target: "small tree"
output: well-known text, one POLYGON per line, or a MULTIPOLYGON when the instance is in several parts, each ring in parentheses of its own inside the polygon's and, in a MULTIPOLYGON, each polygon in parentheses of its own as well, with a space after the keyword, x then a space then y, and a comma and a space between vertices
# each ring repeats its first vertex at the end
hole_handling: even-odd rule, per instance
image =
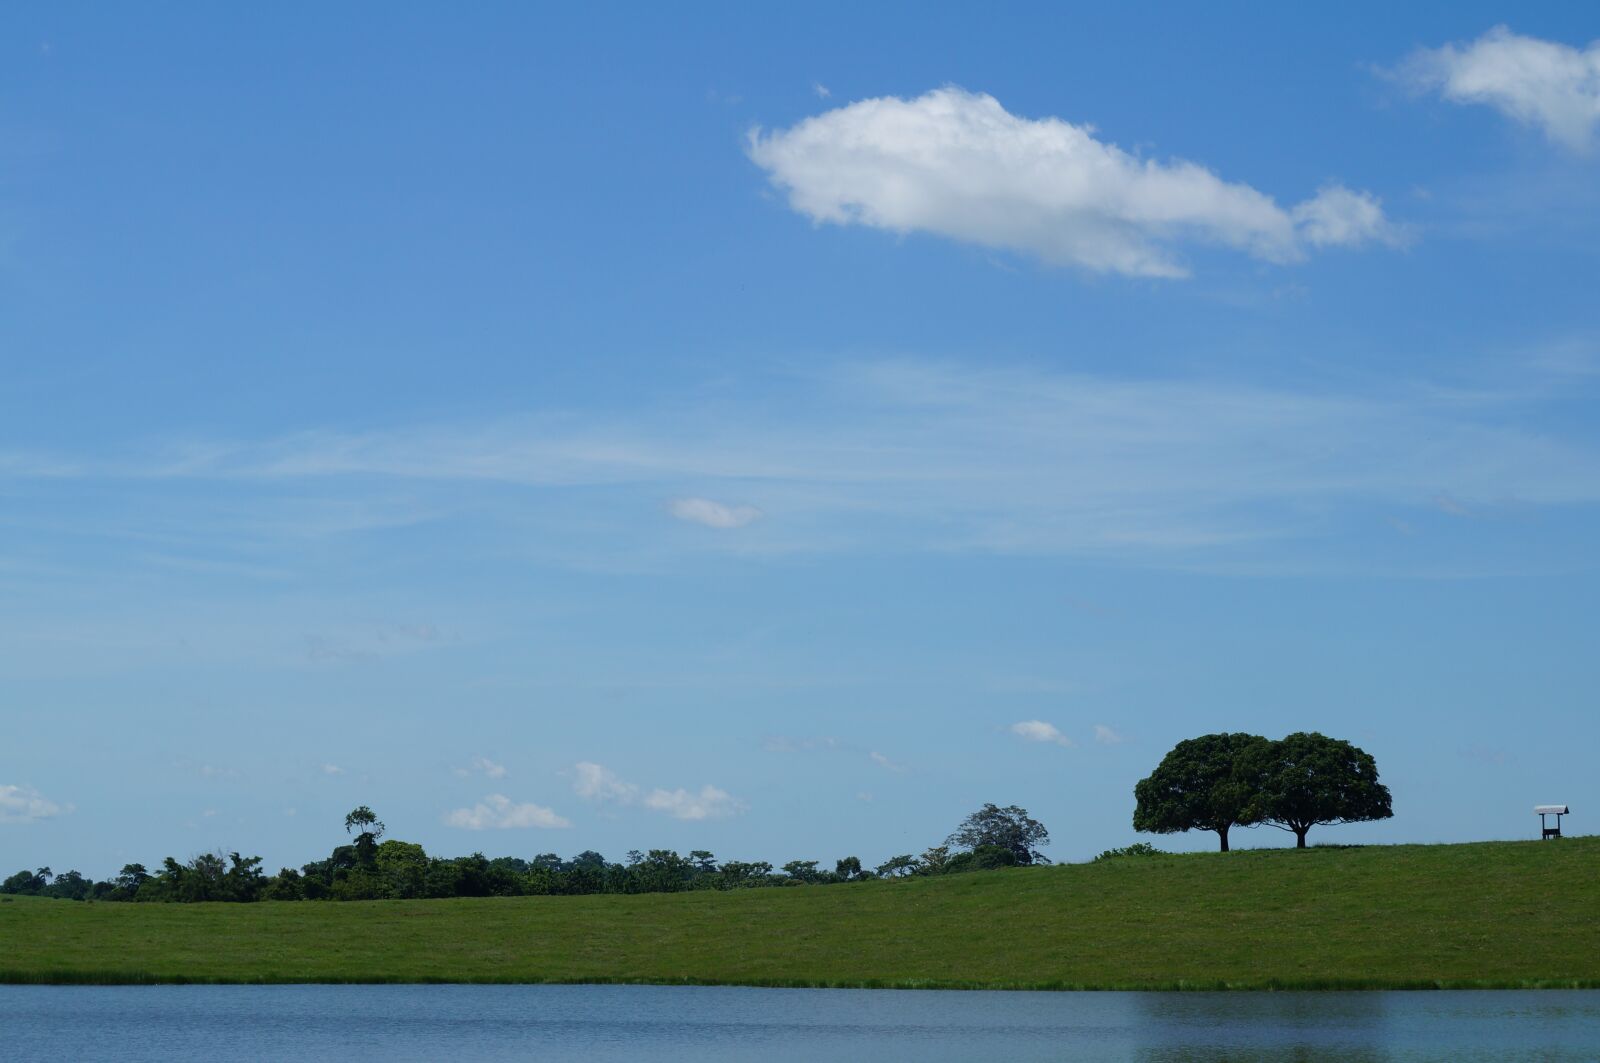
POLYGON ((138 891, 151 877, 145 866, 140 863, 131 863, 124 865, 115 880, 115 885, 123 897, 131 899, 138 891))
POLYGON ((357 862, 363 867, 371 868, 374 863, 378 840, 384 833, 386 828, 369 807, 364 805, 348 813, 344 822, 348 834, 360 827, 360 833, 356 834, 355 845, 357 862))
POLYGON ((1012 851, 1019 865, 1050 862, 1036 847, 1050 843, 1048 831, 1040 822, 1029 817, 1026 810, 1018 806, 999 807, 988 802, 976 812, 970 814, 947 840, 945 844, 973 850, 983 846, 997 846, 1012 851))
POLYGON ((911 874, 915 870, 916 862, 910 854, 902 854, 890 858, 876 868, 876 872, 880 877, 891 878, 902 877, 911 874))
POLYGON ((1390 790, 1379 781, 1374 758, 1353 744, 1316 733, 1297 732, 1282 739, 1253 748, 1242 767, 1254 792, 1249 813, 1264 823, 1295 834, 1297 848, 1306 848, 1306 834, 1312 826, 1379 820, 1392 817, 1390 790))
POLYGON ((1222 852, 1229 851, 1229 832, 1232 827, 1253 825, 1262 819, 1259 809, 1252 803, 1254 792, 1243 770, 1243 762, 1252 751, 1266 745, 1266 739, 1245 733, 1218 733, 1179 742, 1163 759, 1153 773, 1135 785, 1136 808, 1132 819, 1135 831, 1169 833, 1198 829, 1217 832, 1222 852))
POLYGON ((795 881, 808 883, 816 881, 819 877, 818 866, 819 861, 813 860, 807 861, 793 860, 782 866, 782 870, 792 877, 795 881))
POLYGON ((383 823, 379 821, 371 809, 367 806, 363 805, 348 813, 344 820, 344 824, 348 834, 360 827, 361 834, 370 834, 374 840, 382 836, 386 829, 383 823))

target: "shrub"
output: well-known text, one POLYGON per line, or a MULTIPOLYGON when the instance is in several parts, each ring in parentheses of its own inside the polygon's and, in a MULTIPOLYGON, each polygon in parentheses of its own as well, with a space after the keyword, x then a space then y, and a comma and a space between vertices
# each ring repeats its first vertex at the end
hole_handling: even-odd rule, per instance
POLYGON ((1145 857, 1163 855, 1169 855, 1164 851, 1159 849, 1148 843, 1140 842, 1125 847, 1109 849, 1104 851, 1094 858, 1094 862, 1102 861, 1126 857, 1145 857))

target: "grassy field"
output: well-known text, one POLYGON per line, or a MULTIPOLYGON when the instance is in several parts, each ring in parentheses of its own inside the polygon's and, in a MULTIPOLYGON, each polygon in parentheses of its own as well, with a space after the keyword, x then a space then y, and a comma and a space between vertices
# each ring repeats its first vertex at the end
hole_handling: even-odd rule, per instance
POLYGON ((1189 855, 861 884, 666 895, 370 902, 170 905, 90 904, 22 898, 0 905, 0 982, 619 982, 955 988, 1257 988, 1600 987, 1600 837, 1559 842, 1282 850, 1189 855))

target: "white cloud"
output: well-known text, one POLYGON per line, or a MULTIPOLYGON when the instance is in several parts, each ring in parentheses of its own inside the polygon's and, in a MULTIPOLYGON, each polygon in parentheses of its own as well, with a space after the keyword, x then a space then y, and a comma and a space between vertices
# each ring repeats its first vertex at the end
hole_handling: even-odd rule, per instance
POLYGON ((1122 744, 1127 739, 1107 725, 1097 723, 1094 727, 1094 737, 1096 742, 1106 745, 1122 744))
MULTIPOLYGON (((1324 548, 1353 525, 1428 511, 1432 499, 1446 496, 1470 512, 1600 503, 1600 445, 1567 417, 1544 415, 1564 392, 1518 376, 1474 391, 1420 380, 1378 379, 1361 389, 1331 390, 1324 379, 1261 386, 1218 377, 1134 378, 999 365, 902 360, 831 367, 788 378, 790 398, 762 404, 758 415, 738 396, 573 422, 536 416, 480 425, 422 426, 382 433, 320 433, 156 453, 146 458, 76 462, 89 475, 153 492, 152 479, 178 479, 232 492, 239 509, 275 514, 286 496, 322 490, 319 480, 339 477, 339 492, 351 500, 386 497, 398 482, 445 514, 458 511, 474 485, 593 486, 600 491, 545 491, 553 518, 535 549, 588 563, 669 565, 682 542, 664 542, 635 518, 679 482, 713 483, 774 499, 785 516, 759 548, 740 535, 693 536, 716 548, 826 552, 875 549, 1044 553, 1183 565, 1230 563, 1304 570, 1389 563, 1368 554, 1334 557, 1324 548)), ((188 522, 188 533, 215 545, 248 539, 253 552, 305 553, 299 532, 188 522)), ((128 520, 127 539, 169 533, 190 511, 153 505, 128 520)), ((107 643, 125 637, 121 629, 95 635, 107 643)))
POLYGON ((705 785, 699 791, 654 789, 644 798, 643 805, 653 810, 665 812, 680 820, 702 820, 710 818, 724 818, 742 810, 743 805, 726 792, 714 786, 705 785))
POLYGON ((32 822, 52 818, 72 811, 72 804, 63 806, 45 798, 40 792, 30 786, 6 784, 0 786, 0 822, 21 823, 32 822))
POLYGON ((1173 247, 1185 241, 1225 245, 1274 263, 1302 259, 1307 248, 1396 240, 1374 197, 1334 185, 1290 211, 1247 184, 1227 182, 1192 161, 1143 159, 1096 138, 1094 128, 1054 118, 1030 119, 1008 113, 994 97, 947 86, 911 100, 887 97, 858 101, 809 118, 786 130, 751 132, 747 152, 796 210, 819 223, 858 224, 904 234, 921 231, 983 246, 1027 252, 1046 262, 1139 276, 1180 277, 1187 274, 1173 247))
POLYGON ((473 759, 466 768, 457 770, 458 775, 467 776, 477 772, 491 779, 501 779, 507 775, 507 769, 501 764, 493 761, 486 757, 480 756, 473 759))
POLYGON ((905 766, 899 763, 893 761, 885 755, 876 751, 870 751, 869 756, 872 762, 889 771, 897 773, 902 773, 907 770, 905 766))
POLYGON ((730 506, 703 498, 688 497, 675 499, 669 502, 668 509, 672 516, 682 520, 718 529, 732 529, 748 525, 762 516, 760 509, 749 506, 730 506))
POLYGON ((320 766, 323 774, 330 776, 336 776, 344 774, 344 769, 337 765, 330 763, 325 763, 320 766))
POLYGON ((1296 206, 1291 213, 1304 242, 1311 247, 1346 246, 1368 243, 1384 243, 1395 247, 1405 241, 1404 231, 1387 220, 1377 199, 1369 193, 1359 192, 1335 184, 1326 186, 1313 198, 1296 206))
POLYGON ((572 823, 549 808, 530 803, 516 803, 503 794, 491 794, 472 807, 453 810, 445 815, 444 820, 447 825, 470 830, 539 828, 548 829, 569 828, 572 823))
POLYGON ((819 82, 813 83, 813 92, 818 98, 825 99, 832 97, 831 89, 819 82))
POLYGON ((611 770, 594 762, 579 762, 574 767, 575 780, 573 787, 575 793, 584 799, 601 803, 631 804, 637 798, 639 789, 636 785, 623 781, 611 770))
POLYGON ((673 789, 655 788, 646 793, 638 785, 622 780, 614 771, 594 762, 580 762, 574 766, 574 792, 584 799, 603 804, 639 805, 652 810, 668 813, 678 819, 695 820, 724 817, 744 810, 745 805, 720 788, 707 784, 697 792, 681 788, 673 789))
POLYGON ((1066 747, 1072 745, 1070 738, 1053 725, 1047 722, 1038 720, 1029 720, 1015 723, 1009 728, 1012 733, 1032 742, 1051 743, 1066 747))
POLYGON ((1452 102, 1488 105, 1519 122, 1540 128, 1549 139, 1575 151, 1587 151, 1594 146, 1596 130, 1600 128, 1600 40, 1581 50, 1564 44, 1516 34, 1499 25, 1468 45, 1448 44, 1440 48, 1419 51, 1402 67, 1401 74, 1416 86, 1435 92, 1452 102))

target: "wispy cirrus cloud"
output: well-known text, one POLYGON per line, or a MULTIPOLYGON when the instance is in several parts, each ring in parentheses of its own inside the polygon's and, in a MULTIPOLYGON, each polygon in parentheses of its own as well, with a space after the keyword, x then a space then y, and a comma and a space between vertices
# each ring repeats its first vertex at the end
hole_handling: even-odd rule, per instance
POLYGON ((853 757, 864 757, 870 763, 891 773, 902 774, 909 770, 908 766, 893 759, 880 751, 874 750, 830 736, 806 738, 786 736, 769 736, 763 743, 763 749, 768 752, 781 753, 832 753, 843 754, 853 757))
MULTIPOLYGON (((1021 551, 1184 563, 1268 544, 1320 539, 1348 515, 1381 508, 1375 520, 1430 512, 1440 496, 1470 510, 1600 503, 1600 449, 1570 422, 1541 420, 1538 391, 1472 391, 1392 382, 1363 392, 1188 379, 1138 379, 1024 368, 904 360, 843 366, 791 381, 796 400, 751 414, 732 402, 583 420, 535 416, 483 425, 358 433, 320 432, 154 453, 145 459, 74 460, 81 474, 159 499, 203 483, 208 493, 223 484, 270 516, 280 496, 336 487, 343 498, 390 494, 399 481, 441 515, 461 504, 472 484, 512 485, 532 491, 552 515, 567 506, 580 533, 567 548, 592 558, 610 548, 638 557, 649 525, 636 519, 681 484, 722 485, 774 514, 733 537, 706 537, 725 549, 836 551, 893 543, 895 549, 1021 551)), ((252 550, 290 549, 304 533, 268 527, 252 550)), ((229 522, 205 546, 219 551, 242 538, 229 522)), ((421 636, 385 639, 382 649, 438 644, 421 636)), ((161 504, 146 504, 131 519, 165 519, 161 504)), ((200 536, 206 526, 184 521, 184 535, 200 536)), ((543 535, 559 533, 560 521, 545 521, 543 535)))
POLYGON ((1486 105, 1519 122, 1539 129, 1552 141, 1574 151, 1587 152, 1593 148, 1600 125, 1600 40, 1579 48, 1558 42, 1520 35, 1501 24, 1473 41, 1417 51, 1398 69, 1399 76, 1421 90, 1435 92, 1453 103, 1486 105))
POLYGON ((750 157, 786 195, 792 208, 819 223, 861 225, 897 233, 926 232, 980 246, 1026 252, 1046 262, 1135 276, 1182 277, 1188 273, 1176 250, 1184 243, 1219 244, 1277 264, 1302 259, 1311 248, 1404 242, 1405 232, 1386 218, 1376 197, 1331 183, 1308 200, 1287 209, 1250 185, 1224 180, 1196 162, 1141 158, 1098 138, 1094 128, 1054 117, 1031 119, 1007 112, 993 96, 947 86, 913 99, 889 97, 862 100, 813 116, 788 129, 751 132, 747 148, 750 157))

